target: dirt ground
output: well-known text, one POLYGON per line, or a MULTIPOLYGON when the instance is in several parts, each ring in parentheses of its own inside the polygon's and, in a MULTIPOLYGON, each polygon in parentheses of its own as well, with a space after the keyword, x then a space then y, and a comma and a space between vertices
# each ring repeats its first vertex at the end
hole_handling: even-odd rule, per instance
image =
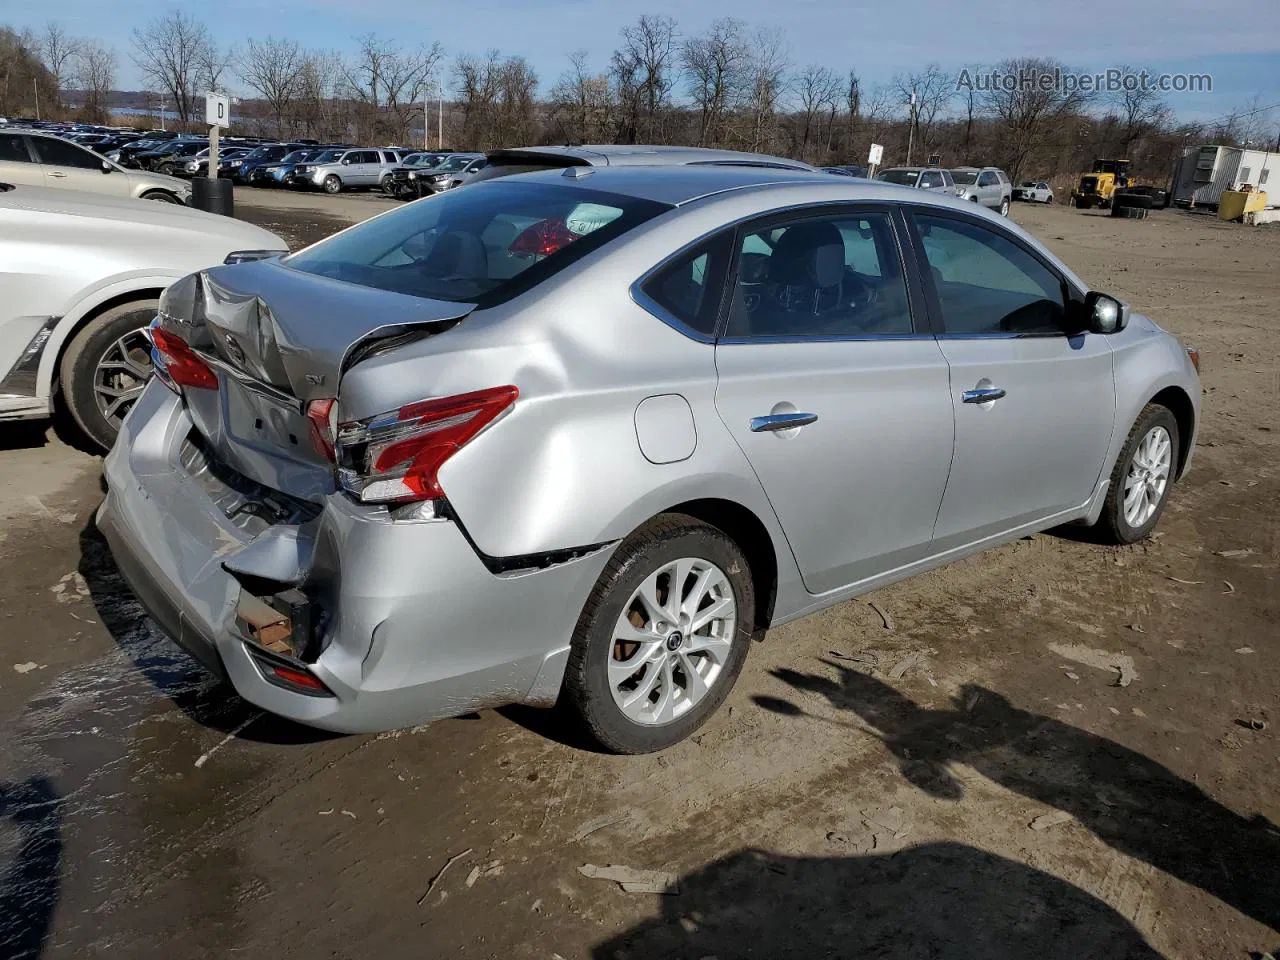
MULTIPOLYGON (((1079 531, 1038 535, 773 631, 754 651, 726 707, 697 737, 661 755, 623 759, 590 752, 549 712, 509 708, 383 736, 330 738, 260 714, 214 683, 152 627, 122 583, 90 519, 100 499, 99 462, 40 430, 0 430, 0 937, 0 957, 91 958, 686 958, 1243 958, 1280 947, 1280 594, 1277 590, 1280 228, 1244 228, 1169 210, 1137 223, 1068 209, 1016 207, 1013 214, 1095 286, 1124 298, 1203 351, 1205 415, 1192 470, 1175 492, 1156 539, 1127 549, 1100 547, 1079 531), (633 893, 579 871, 587 863, 659 870, 678 878, 678 894, 633 893)), ((389 207, 381 200, 239 193, 240 214, 279 231, 295 244, 389 207)))

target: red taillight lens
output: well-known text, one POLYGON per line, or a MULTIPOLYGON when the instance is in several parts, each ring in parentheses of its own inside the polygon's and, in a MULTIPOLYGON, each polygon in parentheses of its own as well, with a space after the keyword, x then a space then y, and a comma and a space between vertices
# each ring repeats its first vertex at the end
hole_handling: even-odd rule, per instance
POLYGON ((578 236, 570 231, 564 222, 553 218, 548 218, 531 225, 518 235, 507 248, 511 254, 546 257, 552 254, 576 240, 578 236))
POLYGON ((273 664, 268 667, 273 679, 281 684, 296 689, 300 692, 332 696, 326 685, 311 673, 280 665, 273 664))
POLYGON ((334 423, 336 399, 322 399, 309 402, 306 409, 311 441, 316 451, 333 463, 336 459, 334 440, 334 423))
POLYGON ((172 387, 181 387, 207 389, 218 389, 218 380, 214 373, 186 342, 176 335, 152 325, 150 335, 153 346, 152 354, 155 370, 164 382, 172 387))
POLYGON ((456 452, 515 402, 519 395, 518 387, 509 385, 411 404, 391 413, 356 422, 342 424, 337 431, 337 456, 342 487, 365 502, 391 503, 436 499, 444 496, 438 480, 438 469, 456 452))

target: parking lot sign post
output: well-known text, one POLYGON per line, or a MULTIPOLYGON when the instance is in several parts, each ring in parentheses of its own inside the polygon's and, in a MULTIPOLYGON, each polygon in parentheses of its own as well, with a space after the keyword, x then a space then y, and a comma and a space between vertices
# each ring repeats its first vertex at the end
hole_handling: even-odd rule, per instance
POLYGON ((206 96, 206 122, 209 128, 209 151, 207 177, 193 179, 192 205, 200 209, 229 216, 234 214, 232 187, 230 180, 218 180, 218 152, 220 131, 229 126, 230 109, 230 99, 227 95, 210 92, 206 96))
POLYGON ((878 167, 882 161, 883 151, 883 145, 872 143, 868 155, 868 177, 874 178, 878 167))

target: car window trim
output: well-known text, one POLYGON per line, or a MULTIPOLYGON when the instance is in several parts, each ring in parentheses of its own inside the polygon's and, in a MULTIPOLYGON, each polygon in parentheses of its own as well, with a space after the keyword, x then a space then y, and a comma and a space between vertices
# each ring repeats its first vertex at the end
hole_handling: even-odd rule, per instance
POLYGON ((848 216, 860 212, 885 214, 892 234, 907 293, 908 317, 912 329, 910 333, 865 335, 833 335, 815 336, 807 335, 756 337, 729 337, 722 335, 727 327, 732 300, 727 294, 737 282, 738 264, 733 257, 724 286, 716 328, 716 343, 730 345, 833 342, 899 341, 933 339, 933 333, 923 327, 917 320, 918 303, 913 295, 911 270, 903 240, 904 225, 894 203, 879 201, 856 200, 844 202, 823 202, 752 215, 734 223, 734 251, 738 250, 747 231, 761 232, 752 228, 759 224, 774 224, 773 228, 828 216, 848 216))
POLYGON ((919 268, 917 272, 922 286, 933 335, 939 340, 1012 339, 1046 338, 1059 337, 1066 339, 1072 336, 1065 330, 1058 332, 1019 332, 1001 331, 985 333, 971 333, 949 332, 945 329, 940 300, 928 262, 916 216, 921 215, 960 221, 995 233, 1021 249, 1057 278, 1064 295, 1065 308, 1070 311, 1072 304, 1082 304, 1084 296, 1060 269, 1024 240, 1001 225, 963 211, 917 203, 903 204, 907 229, 919 268))
MULTIPOLYGON (((708 334, 694 328, 650 296, 644 288, 651 280, 699 247, 709 247, 725 233, 733 234, 733 226, 720 225, 679 248, 647 271, 630 286, 629 293, 635 303, 664 323, 691 339, 703 344, 714 344, 722 324, 725 300, 729 289, 728 277, 734 271, 727 265, 719 271, 719 302, 716 308, 712 334, 708 334)), ((728 260, 732 260, 732 246, 728 260)), ((737 237, 731 236, 730 241, 734 241, 737 237)))

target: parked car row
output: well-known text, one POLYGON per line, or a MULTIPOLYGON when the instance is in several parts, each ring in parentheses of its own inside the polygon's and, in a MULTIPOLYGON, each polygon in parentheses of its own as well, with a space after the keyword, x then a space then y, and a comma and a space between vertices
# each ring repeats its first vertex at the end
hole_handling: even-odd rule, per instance
POLYGON ((902 186, 949 195, 979 204, 1007 216, 1010 203, 1013 198, 1013 189, 1007 174, 995 167, 961 167, 946 169, 935 167, 892 167, 876 173, 876 179, 902 186))

